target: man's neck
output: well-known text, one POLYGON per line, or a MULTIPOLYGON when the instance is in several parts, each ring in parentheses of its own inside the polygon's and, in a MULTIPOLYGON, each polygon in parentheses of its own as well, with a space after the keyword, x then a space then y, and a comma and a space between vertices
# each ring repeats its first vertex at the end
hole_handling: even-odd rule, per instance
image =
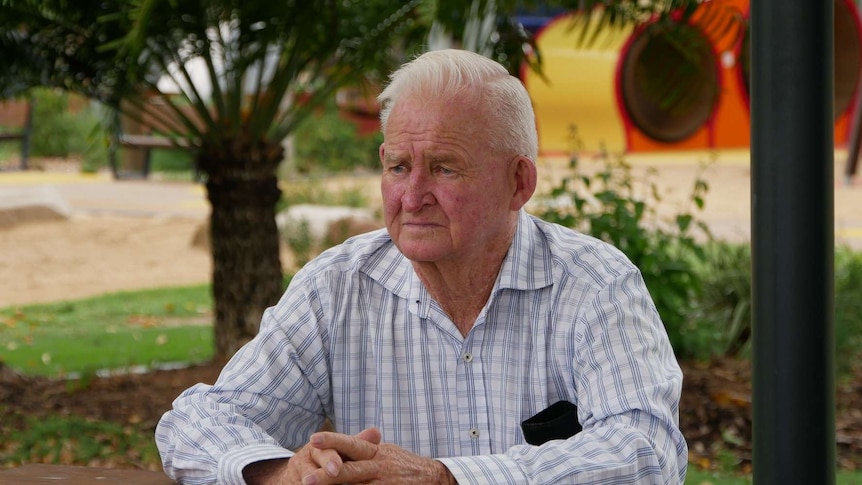
POLYGON ((414 270, 430 294, 440 305, 465 337, 469 332, 481 311, 488 301, 509 248, 510 243, 498 248, 490 249, 469 263, 458 261, 428 263, 413 262, 414 270))

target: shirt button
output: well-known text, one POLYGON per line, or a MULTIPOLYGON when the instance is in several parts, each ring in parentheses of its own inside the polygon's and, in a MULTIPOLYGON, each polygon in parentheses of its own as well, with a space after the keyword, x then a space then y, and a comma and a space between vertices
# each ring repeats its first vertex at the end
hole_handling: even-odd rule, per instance
POLYGON ((470 437, 474 439, 476 439, 479 437, 480 433, 478 429, 476 428, 471 428, 469 432, 470 437))
POLYGON ((473 358, 472 354, 468 352, 463 355, 463 359, 464 361, 469 363, 470 362, 474 359, 473 358))

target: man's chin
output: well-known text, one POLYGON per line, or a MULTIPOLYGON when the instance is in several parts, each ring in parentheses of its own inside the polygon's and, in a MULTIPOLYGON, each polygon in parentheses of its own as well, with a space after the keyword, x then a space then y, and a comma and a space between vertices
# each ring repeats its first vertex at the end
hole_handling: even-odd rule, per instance
POLYGON ((439 249, 430 247, 427 243, 408 243, 400 245, 396 244, 403 255, 408 259, 414 262, 433 262, 439 260, 441 257, 441 253, 439 249))
POLYGON ((404 254, 407 259, 413 262, 420 263, 431 263, 440 259, 432 254, 420 252, 408 252, 404 254))

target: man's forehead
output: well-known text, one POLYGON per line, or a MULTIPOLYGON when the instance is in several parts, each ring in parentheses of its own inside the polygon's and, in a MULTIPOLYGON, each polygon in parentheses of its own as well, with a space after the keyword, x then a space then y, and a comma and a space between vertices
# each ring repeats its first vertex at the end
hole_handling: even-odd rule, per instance
POLYGON ((468 107, 447 101, 429 101, 427 102, 412 102, 396 105, 389 118, 384 134, 384 140, 388 142, 402 142, 411 139, 431 138, 441 140, 475 139, 482 138, 484 124, 476 112, 468 107))
POLYGON ((393 106, 392 115, 400 111, 404 113, 440 113, 450 116, 461 114, 467 114, 474 115, 481 111, 481 105, 480 98, 468 92, 431 94, 419 91, 404 96, 393 106))

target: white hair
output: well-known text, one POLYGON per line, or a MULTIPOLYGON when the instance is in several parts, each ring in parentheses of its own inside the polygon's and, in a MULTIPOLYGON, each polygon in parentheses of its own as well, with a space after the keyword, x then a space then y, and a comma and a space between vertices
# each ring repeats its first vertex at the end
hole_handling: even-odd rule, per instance
POLYGON ((487 125, 488 142, 494 149, 513 155, 525 155, 536 161, 538 153, 538 144, 535 117, 530 97, 521 81, 512 75, 500 64, 481 55, 469 51, 453 49, 444 49, 425 53, 405 64, 391 74, 389 84, 377 98, 381 107, 380 116, 381 128, 385 135, 388 118, 393 108, 403 96, 420 95, 432 98, 450 97, 462 93, 475 94, 480 102, 483 113, 488 119, 481 121, 487 125))

